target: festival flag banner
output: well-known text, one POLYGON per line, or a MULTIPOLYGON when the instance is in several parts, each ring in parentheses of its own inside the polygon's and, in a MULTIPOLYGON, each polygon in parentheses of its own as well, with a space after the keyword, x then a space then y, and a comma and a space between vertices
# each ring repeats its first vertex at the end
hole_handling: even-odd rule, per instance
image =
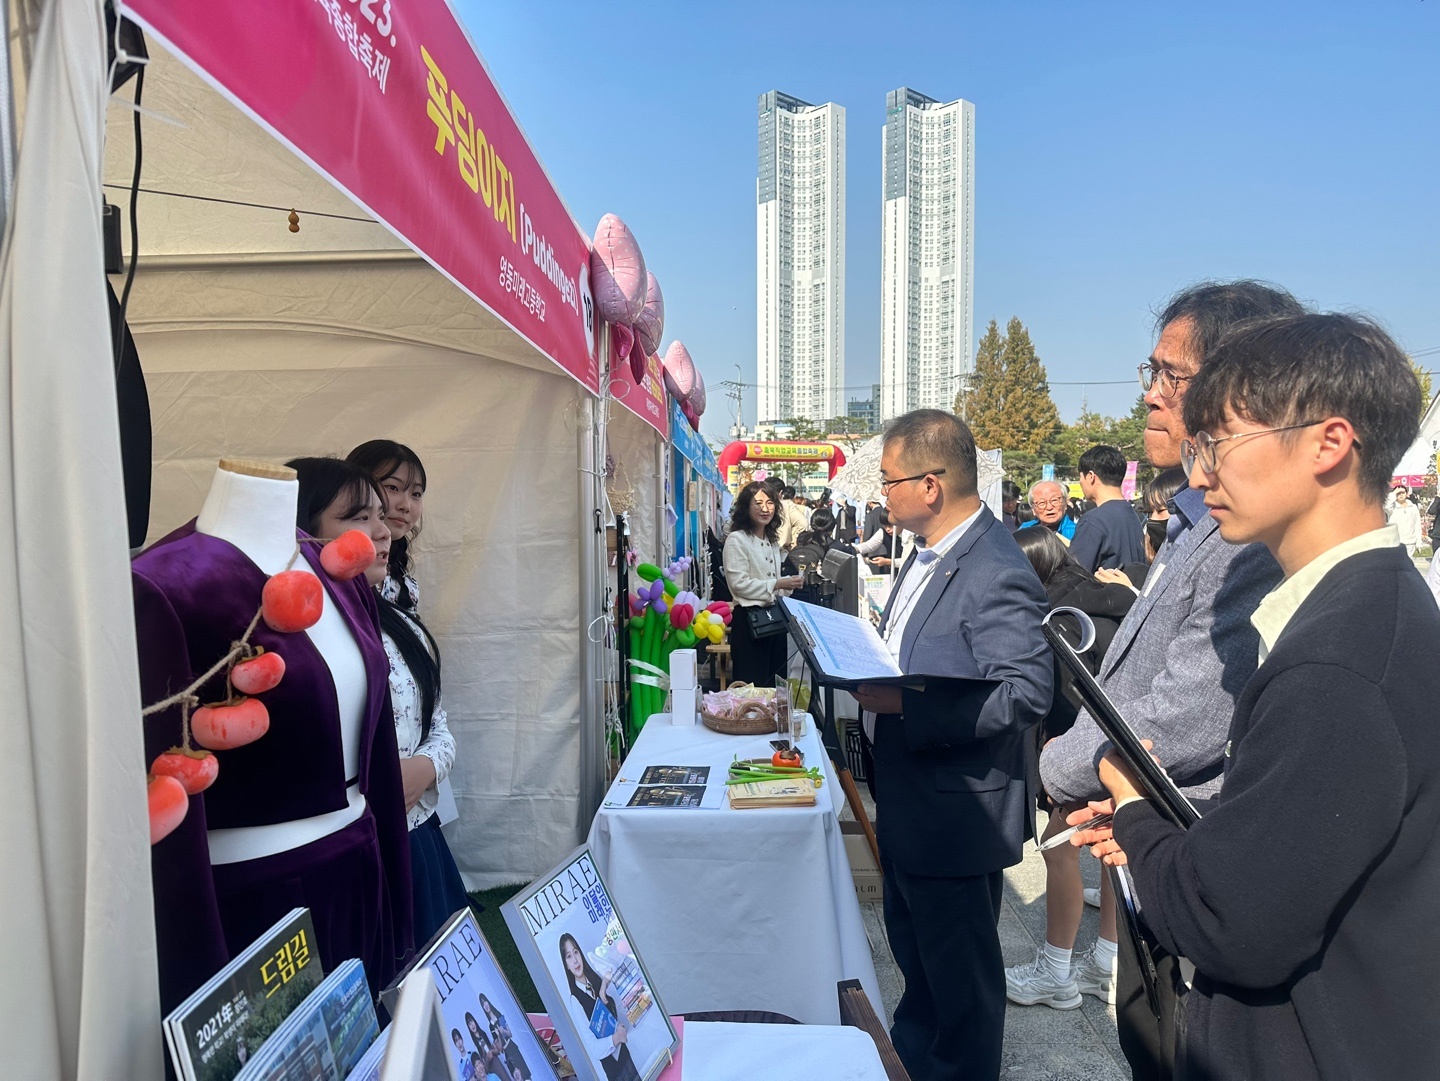
POLYGON ((685 459, 689 461, 700 477, 716 488, 724 487, 724 479, 721 475, 714 455, 705 441, 690 425, 684 416, 677 401, 671 399, 670 404, 670 428, 673 445, 685 459))
POLYGON ((1135 499, 1138 475, 1138 461, 1127 461, 1126 470, 1122 483, 1122 497, 1128 501, 1135 499))
MULTIPOLYGON (((622 362, 614 353, 612 348, 609 382, 610 395, 628 410, 650 425, 664 437, 669 438, 671 427, 666 406, 666 395, 660 358, 655 355, 648 355, 644 379, 639 383, 635 382, 628 359, 622 362)), ((688 425, 681 416, 681 423, 688 425)), ((641 348, 637 342, 633 348, 641 348)))
POLYGON ((589 240, 576 225, 447 0, 249 0, 247 4, 197 3, 190 0, 128 0, 123 11, 308 163, 542 353, 593 393, 600 392, 596 321, 589 279, 589 240))

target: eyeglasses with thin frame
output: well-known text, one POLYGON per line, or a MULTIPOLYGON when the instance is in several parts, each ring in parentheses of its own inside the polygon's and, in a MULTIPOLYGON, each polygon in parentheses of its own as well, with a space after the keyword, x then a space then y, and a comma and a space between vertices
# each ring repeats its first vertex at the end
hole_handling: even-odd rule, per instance
POLYGON ((947 470, 941 469, 928 470, 917 475, 892 480, 880 479, 880 490, 883 495, 888 495, 889 491, 896 485, 907 482, 922 480, 929 476, 943 476, 947 470))
POLYGON ((1066 506, 1068 502, 1066 498, 1058 497, 1057 498, 1046 500, 1034 500, 1032 503, 1032 508, 1041 509, 1066 506))
POLYGON ((1140 384, 1143 390, 1147 392, 1158 383, 1160 396, 1167 398, 1174 397, 1178 391, 1180 384, 1191 380, 1195 377, 1178 375, 1170 369, 1151 363, 1145 363, 1137 366, 1140 384))
MULTIPOLYGON (((1182 465, 1188 478, 1197 463, 1207 475, 1215 475, 1218 469, 1218 445, 1229 441, 1311 427, 1326 422, 1321 420, 1234 434, 1217 439, 1203 431, 1196 433, 1194 440, 1186 439, 1181 442, 1182 465)), ((1359 447, 1358 441, 1354 441, 1354 446, 1359 447)))

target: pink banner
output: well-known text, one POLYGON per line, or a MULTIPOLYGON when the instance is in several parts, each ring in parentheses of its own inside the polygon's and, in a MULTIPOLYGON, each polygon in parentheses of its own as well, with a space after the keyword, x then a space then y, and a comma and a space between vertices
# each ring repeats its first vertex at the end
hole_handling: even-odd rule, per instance
POLYGON ((1128 461, 1121 488, 1123 498, 1128 501, 1134 500, 1137 488, 1138 468, 1138 461, 1128 461))
MULTIPOLYGON (((647 368, 643 381, 637 385, 631 372, 628 359, 621 362, 612 350, 609 390, 612 396, 626 408, 655 429, 663 436, 669 437, 669 415, 660 359, 654 355, 647 357, 647 368)), ((641 348, 637 341, 635 349, 641 348)))
POLYGON ((430 262, 591 392, 600 390, 594 312, 588 277, 589 242, 569 214, 446 0, 211 0, 130 0, 125 11, 430 262))

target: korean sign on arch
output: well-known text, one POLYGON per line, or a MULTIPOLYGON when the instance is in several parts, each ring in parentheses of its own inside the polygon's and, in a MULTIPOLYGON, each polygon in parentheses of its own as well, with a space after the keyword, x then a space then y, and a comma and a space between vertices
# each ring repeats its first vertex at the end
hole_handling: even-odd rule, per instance
POLYGON ((589 283, 589 243, 568 212, 447 0, 247 0, 245 4, 188 0, 128 0, 123 11, 399 237, 591 392, 599 392, 596 321, 589 283))

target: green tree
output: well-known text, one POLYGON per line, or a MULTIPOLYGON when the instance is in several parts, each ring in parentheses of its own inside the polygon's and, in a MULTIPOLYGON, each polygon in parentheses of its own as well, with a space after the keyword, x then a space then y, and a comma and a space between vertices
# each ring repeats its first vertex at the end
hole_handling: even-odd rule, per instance
POLYGON ((1412 358, 1410 362, 1419 382, 1422 393, 1421 412, 1422 420, 1432 399, 1432 379, 1430 371, 1426 370, 1412 358))
POLYGON ((993 320, 977 350, 976 374, 966 407, 970 425, 980 446, 1034 454, 1060 425, 1058 412, 1050 396, 1046 371, 1033 346, 1028 331, 1017 317, 1012 317, 1002 340, 993 320), (998 339, 1002 343, 996 358, 993 352, 998 339))
MULTIPOLYGON (((999 333, 996 321, 992 319, 978 345, 973 371, 971 375, 968 390, 962 386, 957 392, 953 410, 968 420, 974 432, 976 422, 986 426, 987 433, 996 416, 991 404, 1003 385, 1003 368, 1002 355, 1006 341, 999 333)), ((990 442, 987 447, 996 445, 990 442)))

